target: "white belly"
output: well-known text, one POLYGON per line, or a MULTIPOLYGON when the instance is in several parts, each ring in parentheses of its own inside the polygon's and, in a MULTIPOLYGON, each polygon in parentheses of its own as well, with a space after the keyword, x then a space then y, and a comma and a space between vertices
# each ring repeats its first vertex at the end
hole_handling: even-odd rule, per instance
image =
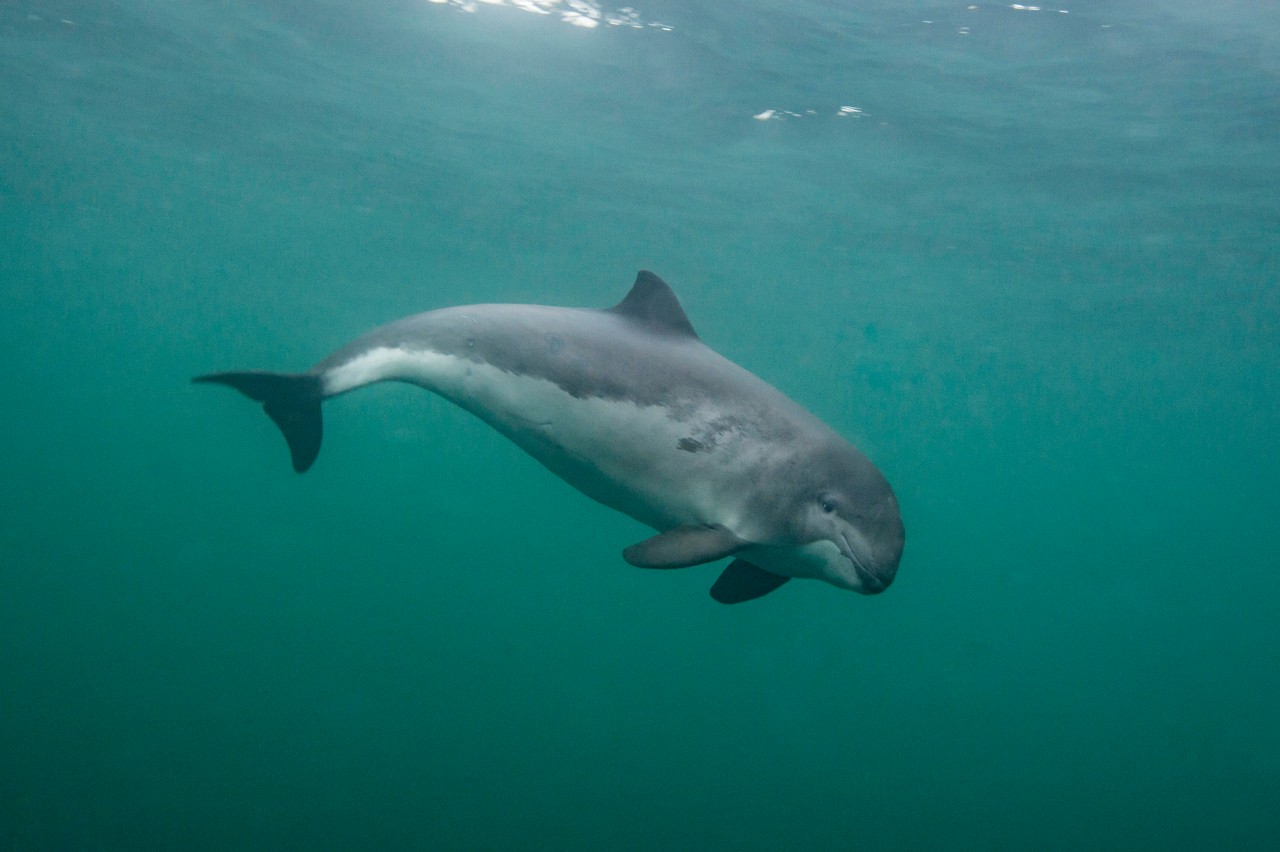
POLYGON ((409 381, 441 395, 485 420, 583 493, 660 530, 683 524, 720 524, 741 533, 753 466, 764 460, 759 445, 721 427, 729 414, 706 402, 687 405, 677 415, 666 406, 636 404, 625 400, 572 396, 552 381, 506 372, 490 365, 442 353, 382 347, 370 350, 325 374, 325 396, 332 396, 378 380, 409 381))

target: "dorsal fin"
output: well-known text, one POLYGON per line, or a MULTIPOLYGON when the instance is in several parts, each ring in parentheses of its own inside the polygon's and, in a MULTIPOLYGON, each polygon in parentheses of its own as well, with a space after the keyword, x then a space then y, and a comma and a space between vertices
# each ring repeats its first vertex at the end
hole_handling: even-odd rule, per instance
POLYGON ((650 271, 641 270, 629 294, 620 302, 607 310, 644 326, 653 332, 696 339, 697 335, 672 290, 663 280, 650 271))

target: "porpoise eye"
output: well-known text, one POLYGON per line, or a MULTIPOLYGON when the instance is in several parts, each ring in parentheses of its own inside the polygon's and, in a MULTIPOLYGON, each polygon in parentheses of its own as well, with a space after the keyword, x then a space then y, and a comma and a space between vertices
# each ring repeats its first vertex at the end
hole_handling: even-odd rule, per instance
POLYGON ((836 511, 836 506, 833 501, 824 499, 821 503, 821 508, 824 513, 831 514, 836 511))

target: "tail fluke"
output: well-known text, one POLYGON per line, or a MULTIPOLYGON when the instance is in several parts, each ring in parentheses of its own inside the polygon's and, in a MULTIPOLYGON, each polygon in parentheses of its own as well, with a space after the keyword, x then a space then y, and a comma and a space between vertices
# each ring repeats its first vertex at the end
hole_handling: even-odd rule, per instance
POLYGON ((195 377, 192 382, 222 384, 232 387, 251 399, 263 403, 263 409, 281 431, 289 447, 295 471, 302 473, 312 465, 320 450, 323 431, 321 409, 322 390, 320 377, 311 373, 287 374, 258 371, 216 373, 195 377))

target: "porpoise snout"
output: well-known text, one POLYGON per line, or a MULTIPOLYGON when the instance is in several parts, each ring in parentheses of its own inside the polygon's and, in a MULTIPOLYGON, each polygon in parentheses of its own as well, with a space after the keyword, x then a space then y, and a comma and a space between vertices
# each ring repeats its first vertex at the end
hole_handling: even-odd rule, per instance
POLYGON ((858 571, 860 586, 858 590, 862 593, 868 595, 878 594, 884 591, 892 581, 892 578, 886 581, 868 572, 858 571))
POLYGON ((905 531, 895 497, 891 493, 884 502, 872 548, 872 557, 856 565, 864 594, 878 594, 888 588, 895 578, 905 544, 905 531))

